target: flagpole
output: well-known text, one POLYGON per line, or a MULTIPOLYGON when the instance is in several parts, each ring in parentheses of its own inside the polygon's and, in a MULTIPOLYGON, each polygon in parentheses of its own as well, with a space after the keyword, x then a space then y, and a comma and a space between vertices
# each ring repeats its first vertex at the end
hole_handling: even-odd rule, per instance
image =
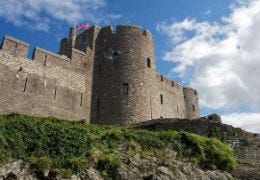
POLYGON ((70 28, 70 35, 71 45, 73 49, 75 47, 76 35, 77 34, 76 29, 77 31, 76 24, 76 18, 75 20, 74 23, 75 21, 74 27, 70 28))
POLYGON ((77 33, 76 30, 77 32, 76 23, 76 18, 74 18, 74 23, 75 33, 77 33))

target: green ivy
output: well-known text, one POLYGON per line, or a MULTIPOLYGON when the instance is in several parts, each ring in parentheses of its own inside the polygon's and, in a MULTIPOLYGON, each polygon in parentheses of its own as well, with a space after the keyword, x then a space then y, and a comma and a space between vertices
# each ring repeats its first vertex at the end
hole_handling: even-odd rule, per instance
POLYGON ((106 177, 113 177, 122 163, 120 158, 116 153, 122 150, 122 146, 125 147, 125 153, 129 155, 139 154, 147 158, 152 157, 159 157, 166 160, 164 150, 169 147, 177 152, 178 157, 186 159, 205 168, 210 168, 216 166, 222 170, 232 171, 236 166, 236 161, 233 154, 233 150, 229 146, 214 138, 208 138, 185 132, 168 131, 154 132, 144 130, 126 129, 115 126, 106 126, 87 124, 82 121, 75 122, 53 118, 43 118, 17 114, 11 114, 7 115, 0 115, 0 164, 6 164, 9 159, 15 160, 21 159, 42 170, 53 169, 65 174, 78 173, 89 167, 96 167, 106 177))

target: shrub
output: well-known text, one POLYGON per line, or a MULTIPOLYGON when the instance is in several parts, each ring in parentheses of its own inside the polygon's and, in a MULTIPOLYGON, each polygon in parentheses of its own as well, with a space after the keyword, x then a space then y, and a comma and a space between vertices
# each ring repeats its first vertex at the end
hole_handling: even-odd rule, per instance
POLYGON ((73 172, 79 172, 83 170, 88 166, 97 166, 104 176, 112 177, 116 171, 121 165, 121 160, 114 152, 119 151, 124 147, 128 155, 135 154, 140 154, 146 158, 155 157, 165 159, 164 149, 170 148, 176 151, 178 156, 209 169, 211 165, 216 165, 219 169, 232 171, 236 165, 236 161, 233 154, 233 150, 217 139, 202 137, 191 133, 171 131, 153 132, 144 130, 126 129, 120 128, 116 126, 105 126, 88 124, 81 122, 75 122, 53 118, 40 118, 23 115, 13 114, 0 116, 0 163, 4 164, 10 159, 16 160, 21 159, 29 162, 36 168, 44 170, 52 168, 62 171, 71 168, 73 172))
POLYGON ((51 158, 47 157, 30 157, 29 159, 28 157, 28 162, 30 162, 33 168, 35 168, 44 172, 44 171, 49 170, 50 170, 52 165, 53 165, 53 162, 51 158))
POLYGON ((88 164, 88 159, 87 161, 86 157, 71 157, 69 161, 72 171, 76 173, 80 172, 86 169, 88 164))
POLYGON ((98 170, 101 171, 101 172, 103 176, 107 176, 114 177, 115 174, 117 170, 121 165, 121 163, 122 163, 120 158, 116 155, 112 154, 106 154, 103 156, 98 158, 97 167, 98 170))
POLYGON ((68 179, 70 179, 72 175, 72 173, 70 169, 58 168, 57 169, 56 167, 55 172, 63 178, 68 179))

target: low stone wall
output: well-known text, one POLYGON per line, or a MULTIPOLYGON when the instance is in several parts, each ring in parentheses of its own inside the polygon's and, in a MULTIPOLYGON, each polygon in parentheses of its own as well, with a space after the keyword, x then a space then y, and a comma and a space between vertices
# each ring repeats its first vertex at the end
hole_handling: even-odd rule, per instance
POLYGON ((172 130, 181 131, 181 130, 190 132, 198 134, 204 136, 212 137, 216 137, 223 141, 227 143, 233 148, 239 164, 237 169, 234 173, 236 177, 243 179, 260 179, 260 134, 256 134, 247 132, 239 128, 235 128, 229 125, 222 124, 219 116, 215 114, 209 116, 203 117, 196 120, 180 119, 158 119, 140 123, 130 126, 133 128, 141 129, 145 129, 153 131, 172 130))

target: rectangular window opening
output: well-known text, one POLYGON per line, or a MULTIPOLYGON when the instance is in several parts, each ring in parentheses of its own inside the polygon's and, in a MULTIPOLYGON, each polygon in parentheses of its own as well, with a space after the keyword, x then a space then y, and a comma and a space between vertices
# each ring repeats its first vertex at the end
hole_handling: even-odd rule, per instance
POLYGON ((83 101, 83 94, 81 92, 80 97, 80 107, 82 107, 83 101))
POLYGON ((151 68, 151 62, 150 58, 147 58, 147 67, 150 68, 151 68))
POLYGON ((47 53, 44 57, 44 66, 46 66, 46 62, 48 57, 47 53))
POLYGON ((24 86, 24 90, 23 90, 25 93, 27 86, 28 78, 26 77, 24 86))
POLYGON ((98 68, 98 73, 100 76, 101 70, 101 65, 99 63, 98 68))
POLYGON ((195 111, 195 105, 192 105, 192 110, 195 111))
POLYGON ((163 103, 163 96, 164 95, 160 94, 160 101, 162 105, 163 103))
POLYGON ((129 88, 128 83, 123 83, 122 85, 122 89, 121 90, 123 95, 128 95, 129 88))
POLYGON ((96 105, 97 111, 96 109, 97 117, 97 121, 99 119, 99 115, 100 105, 100 101, 98 97, 97 100, 96 105))
POLYGON ((54 101, 56 99, 57 93, 57 86, 55 86, 54 95, 54 101))
POLYGON ((17 52, 18 46, 16 43, 15 46, 13 50, 13 56, 17 56, 17 52))

